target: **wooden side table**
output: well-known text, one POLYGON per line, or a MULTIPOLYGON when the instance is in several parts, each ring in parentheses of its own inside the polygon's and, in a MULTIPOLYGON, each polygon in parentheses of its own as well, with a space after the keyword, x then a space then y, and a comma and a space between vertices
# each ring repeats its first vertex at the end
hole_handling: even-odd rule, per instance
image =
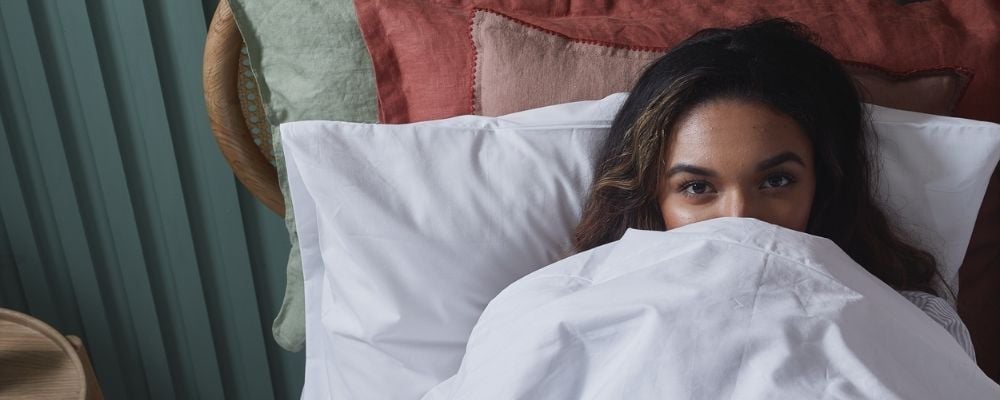
POLYGON ((8 309, 0 308, 0 399, 65 399, 98 400, 103 398, 89 359, 80 339, 75 336, 64 336, 53 328, 41 321, 28 315, 8 309))

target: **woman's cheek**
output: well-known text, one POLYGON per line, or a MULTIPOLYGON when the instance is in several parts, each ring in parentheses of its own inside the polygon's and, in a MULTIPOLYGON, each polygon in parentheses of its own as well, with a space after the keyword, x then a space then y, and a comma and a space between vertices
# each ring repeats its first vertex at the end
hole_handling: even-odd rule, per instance
POLYGON ((673 197, 669 197, 661 203, 661 210, 665 226, 669 229, 674 229, 689 224, 713 218, 709 215, 708 209, 705 205, 693 204, 689 201, 684 201, 687 199, 673 197))

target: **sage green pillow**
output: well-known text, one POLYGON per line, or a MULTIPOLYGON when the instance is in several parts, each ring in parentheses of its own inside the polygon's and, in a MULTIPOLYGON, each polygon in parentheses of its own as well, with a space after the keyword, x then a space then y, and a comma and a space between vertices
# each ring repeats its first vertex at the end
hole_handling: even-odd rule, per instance
POLYGON ((333 120, 357 122, 374 122, 377 118, 375 87, 371 64, 357 21, 352 0, 228 0, 246 44, 250 61, 271 128, 274 153, 280 185, 286 207, 284 219, 292 242, 286 270, 286 288, 282 305, 272 325, 272 333, 277 343, 288 351, 300 351, 305 341, 305 319, 302 269, 297 237, 277 125, 285 122, 301 120, 333 120))

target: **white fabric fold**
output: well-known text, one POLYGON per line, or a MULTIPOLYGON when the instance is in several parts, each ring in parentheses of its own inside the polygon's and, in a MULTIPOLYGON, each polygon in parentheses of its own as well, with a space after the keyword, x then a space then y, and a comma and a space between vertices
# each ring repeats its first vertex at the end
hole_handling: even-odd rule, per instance
POLYGON ((864 270, 831 241, 752 219, 720 218, 682 227, 668 232, 628 231, 621 240, 574 256, 534 272, 509 286, 489 304, 473 331, 458 373, 432 390, 423 399, 946 399, 1000 399, 1000 387, 984 374, 945 330, 895 291, 864 270))

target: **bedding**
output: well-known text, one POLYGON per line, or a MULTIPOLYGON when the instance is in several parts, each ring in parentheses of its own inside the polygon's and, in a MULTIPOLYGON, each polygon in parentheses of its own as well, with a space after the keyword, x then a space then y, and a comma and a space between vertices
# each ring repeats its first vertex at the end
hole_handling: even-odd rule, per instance
MULTIPOLYGON (((471 39, 475 52, 475 66, 473 90, 474 114, 496 116, 553 104, 602 98, 610 94, 629 90, 646 66, 667 52, 666 48, 641 48, 591 42, 558 34, 491 10, 477 9, 472 17, 471 39)), ((841 63, 858 85, 864 101, 882 106, 939 115, 951 115, 963 95, 972 76, 970 71, 957 67, 927 69, 901 72, 891 72, 869 64, 846 61, 841 63)))
POLYGON ((737 25, 764 16, 785 17, 805 24, 817 34, 820 44, 839 59, 858 61, 897 72, 946 67, 964 67, 975 74, 955 111, 959 117, 1000 122, 1000 78, 995 67, 1000 61, 1000 4, 991 0, 949 0, 920 2, 903 6, 889 0, 854 0, 835 2, 827 0, 803 0, 700 2, 677 0, 650 2, 598 2, 499 0, 454 0, 402 2, 387 0, 355 0, 358 22, 374 64, 380 122, 403 123, 443 118, 472 113, 473 99, 469 87, 473 79, 475 56, 469 40, 471 14, 476 7, 490 9, 562 35, 593 43, 615 44, 635 48, 668 48, 704 27, 737 25))
MULTIPOLYGON (((497 0, 442 0, 401 4, 387 0, 355 0, 359 23, 370 53, 374 59, 380 122, 401 123, 434 119, 474 112, 473 80, 476 67, 475 50, 469 38, 471 14, 476 7, 494 10, 555 34, 594 44, 611 44, 635 49, 668 48, 699 29, 714 26, 733 26, 762 16, 781 16, 805 23, 818 35, 819 43, 840 59, 855 61, 904 74, 939 69, 961 69, 971 74, 968 86, 953 110, 956 116, 1000 123, 1000 76, 995 65, 1000 65, 1000 2, 989 0, 948 0, 915 2, 903 5, 893 0, 852 0, 840 3, 827 0, 805 0, 698 2, 672 0, 656 2, 597 2, 497 0)), ((981 357, 982 367, 1000 382, 1000 320, 995 317, 1000 301, 1000 215, 1000 171, 995 171, 984 203, 966 253, 963 289, 965 299, 959 299, 959 312, 970 324, 974 341, 979 347, 993 349, 981 357)), ((531 71, 530 66, 510 60, 512 65, 531 71)), ((519 96, 517 89, 505 89, 519 96)))
POLYGON ((298 226, 305 284, 306 372, 303 399, 414 399, 455 372, 469 333, 485 304, 506 285, 531 271, 568 254, 570 233, 578 217, 590 172, 590 155, 606 129, 606 121, 563 121, 565 125, 530 124, 525 117, 504 120, 478 117, 459 117, 448 121, 397 126, 328 122, 300 122, 281 125, 291 193, 298 226))
MULTIPOLYGON (((637 46, 629 41, 683 33, 684 29, 736 21, 762 11, 811 18, 810 14, 835 12, 823 1, 760 6, 754 3, 736 4, 736 9, 685 10, 682 16, 667 7, 654 17, 625 4, 593 5, 568 7, 568 2, 448 1, 405 4, 372 0, 358 0, 356 4, 376 43, 374 51, 381 80, 404 90, 384 89, 382 94, 390 98, 390 107, 416 107, 433 111, 449 109, 435 103, 467 100, 470 71, 453 69, 472 65, 465 31, 468 13, 471 6, 486 6, 530 16, 533 22, 570 34, 582 34, 581 38, 637 46), (441 84, 452 78, 461 80, 461 85, 441 84), (431 88, 438 94, 425 96, 431 88), (620 30, 613 25, 625 24, 620 30)), ((260 83, 260 95, 265 96, 269 119, 275 124, 294 120, 325 119, 362 122, 375 120, 377 103, 371 63, 361 40, 351 1, 283 1, 231 0, 238 23, 249 47, 250 61, 260 83)), ((910 86, 911 77, 926 83, 927 64, 886 62, 885 57, 926 57, 935 53, 956 57, 934 66, 956 71, 956 65, 969 65, 980 69, 973 93, 979 100, 971 105, 987 111, 995 109, 995 89, 984 90, 982 69, 967 62, 978 49, 988 56, 996 52, 995 30, 996 6, 973 3, 916 4, 903 8, 884 0, 855 7, 864 22, 873 25, 887 18, 867 18, 865 14, 888 15, 911 24, 901 30, 922 29, 912 25, 927 21, 960 21, 944 27, 930 24, 932 32, 897 34, 898 27, 880 27, 872 38, 874 49, 863 50, 869 62, 906 71, 903 82, 910 86), (946 43, 938 43, 936 36, 949 37, 946 43), (895 49, 917 49, 900 52, 895 49)), ((292 244, 287 267, 285 298, 273 326, 274 337, 286 350, 300 350, 304 336, 301 267, 294 218, 288 193, 279 135, 273 136, 279 186, 284 197, 286 222, 292 244)), ((986 225, 975 234, 970 257, 981 266, 996 259, 1000 233, 986 225)), ((929 109, 872 100, 878 104, 924 112, 940 112, 929 109)), ((940 99, 934 96, 907 96, 906 99, 940 99)), ((980 284, 973 292, 991 292, 980 284)), ((817 23, 834 25, 830 20, 817 23)), ((260 133, 267 140, 269 132, 260 133)))
MULTIPOLYGON (((569 254, 571 233, 578 220, 593 168, 593 154, 625 96, 619 93, 603 100, 563 104, 497 117, 468 116, 403 125, 365 124, 328 121, 305 121, 282 124, 281 129, 302 254, 305 283, 307 352, 304 398, 416 398, 457 371, 471 330, 486 304, 508 284, 569 254)), ((989 175, 1000 156, 1000 125, 870 106, 880 147, 882 192, 892 218, 900 218, 902 231, 927 241, 929 250, 940 259, 947 275, 952 277, 961 261, 989 175)))
POLYGON ((917 291, 899 291, 899 294, 919 308, 933 320, 943 327, 960 345, 971 358, 978 361, 976 357, 976 352, 967 327, 956 312, 949 304, 939 297, 925 292, 917 291))
POLYGON ((286 172, 277 128, 280 123, 298 120, 317 119, 368 122, 376 121, 375 87, 371 65, 361 37, 352 3, 348 0, 301 1, 297 0, 228 0, 246 44, 249 64, 258 86, 244 89, 260 94, 266 114, 266 119, 273 127, 259 136, 272 141, 267 147, 272 148, 280 188, 285 204, 285 221, 291 244, 286 270, 286 289, 280 310, 272 325, 272 334, 279 345, 290 351, 301 351, 305 336, 301 261, 292 204, 288 194, 286 172))
POLYGON ((423 399, 774 399, 984 399, 1000 397, 1000 387, 983 373, 945 330, 856 263, 831 241, 752 219, 719 218, 663 232, 629 230, 621 240, 571 257, 530 274, 504 289, 487 307, 472 333, 458 374, 432 389, 423 399))

